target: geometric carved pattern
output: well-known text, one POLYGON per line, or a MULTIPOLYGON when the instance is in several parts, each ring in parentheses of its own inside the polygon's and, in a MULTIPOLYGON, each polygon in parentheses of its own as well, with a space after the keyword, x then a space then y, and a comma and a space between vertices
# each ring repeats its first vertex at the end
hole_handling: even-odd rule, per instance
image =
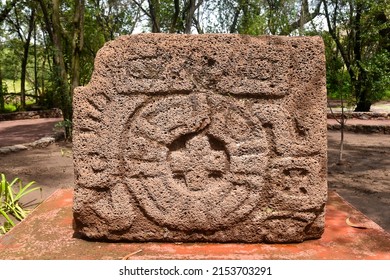
POLYGON ((74 98, 74 133, 73 138, 76 181, 74 204, 75 229, 77 233, 88 238, 112 240, 147 241, 294 242, 320 237, 323 231, 326 194, 326 100, 323 44, 320 38, 255 37, 235 35, 200 35, 194 36, 143 34, 122 37, 106 45, 97 55, 92 79, 88 85, 77 89, 74 98))
MULTIPOLYGON (((208 105, 207 97, 201 94, 191 94, 186 96, 178 95, 161 99, 151 104, 146 104, 129 120, 128 129, 123 135, 123 157, 127 167, 126 174, 126 181, 143 210, 160 225, 185 230, 215 230, 233 225, 248 215, 258 203, 263 181, 264 170, 268 161, 266 138, 261 126, 248 123, 252 117, 237 106, 228 109, 217 119, 210 113, 216 111, 208 105), (238 137, 224 128, 240 125, 241 135, 238 137), (243 172, 252 168, 257 166, 250 175, 243 172)), ((219 97, 213 99, 214 106, 222 105, 227 97, 219 97)))

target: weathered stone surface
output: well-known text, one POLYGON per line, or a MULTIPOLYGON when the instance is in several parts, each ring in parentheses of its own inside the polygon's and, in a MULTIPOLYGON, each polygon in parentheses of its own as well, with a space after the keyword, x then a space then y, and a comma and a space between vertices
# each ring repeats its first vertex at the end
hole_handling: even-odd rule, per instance
POLYGON ((143 34, 121 37, 105 45, 98 53, 91 82, 85 87, 78 88, 74 97, 74 158, 76 181, 74 208, 75 230, 83 236, 94 239, 146 241, 279 242, 296 242, 320 237, 324 229, 324 210, 327 193, 326 176, 326 106, 324 52, 323 43, 319 37, 255 37, 235 35, 182 35, 143 34))

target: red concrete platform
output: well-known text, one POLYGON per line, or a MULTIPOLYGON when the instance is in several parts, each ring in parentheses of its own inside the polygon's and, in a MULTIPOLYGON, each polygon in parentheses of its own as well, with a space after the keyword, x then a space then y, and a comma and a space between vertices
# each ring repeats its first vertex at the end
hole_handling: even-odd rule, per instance
POLYGON ((88 241, 74 237, 74 232, 72 228, 72 206, 73 192, 70 188, 57 191, 36 209, 22 222, 5 235, 0 238, 0 259, 69 259, 73 260, 86 259, 92 260, 103 259, 210 259, 220 260, 231 259, 270 259, 274 260, 285 259, 312 259, 316 260, 345 259, 351 260, 358 259, 368 260, 373 259, 390 260, 390 234, 385 231, 354 208, 334 192, 329 193, 329 200, 327 206, 325 232, 321 239, 307 241, 297 244, 226 244, 204 243, 112 243, 88 241))

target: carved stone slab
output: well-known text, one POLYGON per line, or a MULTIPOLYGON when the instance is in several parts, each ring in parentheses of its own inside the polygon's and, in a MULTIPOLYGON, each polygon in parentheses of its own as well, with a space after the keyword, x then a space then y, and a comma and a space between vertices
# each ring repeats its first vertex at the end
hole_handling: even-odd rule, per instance
POLYGON ((94 239, 140 241, 277 242, 300 242, 306 239, 319 238, 324 230, 324 213, 327 194, 326 175, 326 102, 324 49, 322 40, 318 37, 256 37, 236 35, 183 35, 141 34, 121 37, 105 45, 98 53, 92 78, 88 85, 77 89, 74 98, 74 160, 76 179, 74 206, 75 231, 85 237, 94 239))

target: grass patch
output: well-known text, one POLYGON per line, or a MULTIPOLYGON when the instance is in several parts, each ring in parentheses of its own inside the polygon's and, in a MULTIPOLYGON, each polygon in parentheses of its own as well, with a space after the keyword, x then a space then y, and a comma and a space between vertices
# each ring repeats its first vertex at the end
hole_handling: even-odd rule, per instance
MULTIPOLYGON (((21 91, 21 80, 15 80, 15 81, 8 79, 4 79, 3 81, 7 87, 8 94, 9 93, 20 93, 21 91)), ((33 91, 34 87, 35 86, 27 81, 26 82, 26 91, 33 91)))
POLYGON ((17 107, 13 104, 6 103, 4 106, 4 113, 8 113, 15 112, 17 109, 17 107))
POLYGON ((390 100, 390 90, 387 90, 385 93, 385 94, 382 99, 383 100, 390 100))
MULTIPOLYGON (((14 81, 10 79, 4 79, 3 82, 6 86, 6 93, 4 96, 5 100, 4 109, 1 113, 9 113, 13 112, 18 111, 18 110, 20 106, 20 95, 16 95, 13 93, 20 93, 21 89, 21 84, 20 79, 15 81, 14 81)), ((26 80, 26 94, 32 94, 32 93, 34 89, 33 85, 29 83, 26 80)), ((35 104, 36 103, 35 98, 31 97, 26 97, 26 106, 35 104)))

